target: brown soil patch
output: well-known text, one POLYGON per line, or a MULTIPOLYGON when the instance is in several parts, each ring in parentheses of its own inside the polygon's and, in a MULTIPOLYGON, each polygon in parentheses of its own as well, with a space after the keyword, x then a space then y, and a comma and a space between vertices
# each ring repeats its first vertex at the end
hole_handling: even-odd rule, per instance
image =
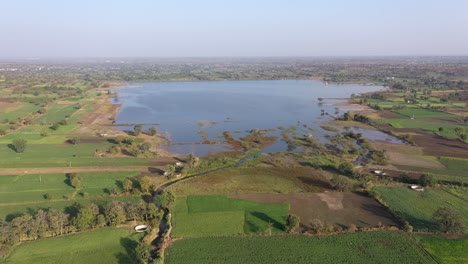
POLYGON ((468 144, 464 143, 460 141, 456 140, 445 139, 434 134, 421 134, 413 137, 412 136, 412 140, 419 146, 423 147, 423 153, 427 155, 436 156, 442 156, 464 158, 468 158, 468 144))
POLYGON ((385 150, 388 157, 388 162, 392 164, 420 167, 439 169, 443 169, 445 168, 439 161, 429 158, 424 158, 423 153, 423 148, 406 145, 399 145, 386 142, 378 141, 373 141, 372 144, 376 149, 381 150, 385 150))
POLYGON ((252 200, 257 202, 276 203, 285 203, 290 204, 290 212, 298 216, 303 227, 309 228, 312 222, 317 219, 327 225, 332 224, 345 227, 354 224, 359 227, 367 227, 376 226, 380 224, 387 226, 398 226, 390 212, 374 199, 362 194, 333 192, 325 192, 318 194, 245 194, 232 195, 233 198, 252 200))
POLYGON ((341 193, 337 193, 334 195, 330 195, 330 193, 321 193, 316 195, 319 196, 322 201, 326 203, 328 208, 331 210, 340 210, 344 208, 343 205, 342 200, 343 202, 343 194, 341 193))
POLYGON ((21 105, 21 103, 17 102, 11 102, 11 100, 7 98, 0 98, 0 110, 5 111, 5 110, 19 108, 21 105))

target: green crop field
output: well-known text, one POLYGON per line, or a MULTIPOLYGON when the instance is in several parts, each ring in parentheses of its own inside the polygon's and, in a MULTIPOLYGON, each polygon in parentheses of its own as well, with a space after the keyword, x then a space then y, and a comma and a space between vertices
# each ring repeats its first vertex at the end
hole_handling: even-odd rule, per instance
POLYGON ((72 114, 68 121, 69 124, 74 124, 76 123, 87 114, 93 111, 94 110, 94 106, 91 104, 87 104, 84 106, 78 111, 72 114))
POLYGON ((268 224, 272 223, 272 233, 282 233, 288 213, 289 206, 285 204, 267 204, 244 200, 236 199, 231 199, 225 196, 209 195, 202 196, 194 195, 190 196, 185 196, 177 197, 175 205, 173 207, 173 225, 174 229, 172 233, 173 237, 190 237, 221 236, 260 233, 266 233, 268 224))
POLYGON ((453 115, 448 113, 439 111, 431 110, 420 108, 409 108, 407 109, 397 110, 398 113, 409 117, 420 118, 436 118, 453 119, 457 117, 453 115))
MULTIPOLYGON (((103 172, 99 173, 79 173, 78 175, 82 178, 81 187, 77 190, 66 183, 66 178, 65 174, 52 174, 32 175, 10 176, 0 176, 0 204, 18 203, 38 201, 44 201, 44 194, 50 194, 53 200, 61 200, 65 197, 72 197, 76 190, 80 193, 86 192, 91 196, 105 195, 113 188, 119 189, 118 182, 128 177, 134 176, 140 174, 137 172, 103 172)), ((77 199, 79 195, 74 194, 77 199)))
POLYGON ((45 200, 42 202, 37 202, 21 204, 9 204, 0 206, 0 219, 4 220, 3 219, 22 214, 34 212, 40 209, 53 209, 61 211, 65 211, 68 213, 67 209, 74 205, 75 203, 86 204, 94 203, 98 205, 103 205, 113 201, 121 201, 136 204, 143 202, 140 196, 126 196, 114 197, 106 196, 108 197, 99 198, 81 199, 61 201, 51 201, 45 200))
POLYGON ((375 189, 381 196, 381 198, 388 207, 394 212, 400 215, 412 224, 417 231, 430 231, 434 229, 434 226, 431 219, 433 214, 439 207, 446 206, 452 207, 460 213, 464 219, 466 224, 468 224, 468 190, 463 190, 457 195, 443 189, 427 188, 422 192, 417 192, 405 187, 375 187, 375 189))
POLYGON ((65 119, 69 117, 76 111, 77 111, 77 105, 57 104, 55 104, 50 107, 44 115, 42 115, 34 120, 35 125, 36 124, 52 124, 60 122, 65 119))
POLYGON ((16 153, 6 144, 0 144, 0 168, 31 168, 35 167, 39 168, 48 167, 69 167, 71 163, 71 167, 96 166, 143 166, 152 164, 148 159, 143 158, 121 157, 106 157, 98 158, 94 156, 96 149, 104 152, 112 143, 87 144, 83 143, 78 145, 62 144, 58 145, 54 144, 28 144, 24 153, 16 153))
POLYGON ((430 235, 417 235, 416 238, 419 242, 439 263, 448 264, 459 264, 468 263, 468 238, 464 238, 452 239, 446 238, 430 235))
POLYGON ((175 241, 168 249, 165 256, 165 263, 214 263, 218 264, 225 263, 235 264, 254 263, 293 263, 297 264, 322 263, 377 263, 381 264, 390 263, 434 263, 430 257, 420 250, 414 241, 407 234, 400 232, 387 232, 374 232, 321 236, 271 236, 249 237, 228 237, 184 239, 175 241))
POLYGON ((434 170, 434 169, 427 171, 437 174, 449 175, 454 176, 463 176, 467 177, 468 175, 466 174, 468 167, 468 159, 458 158, 441 157, 439 160, 447 169, 445 170, 434 170))
POLYGON ((0 121, 2 121, 7 120, 16 122, 17 120, 26 116, 39 110, 40 107, 33 104, 26 103, 22 103, 21 105, 12 109, 8 109, 0 111, 0 121))
POLYGON ((45 239, 24 243, 14 249, 10 256, 7 258, 5 263, 43 263, 45 264, 62 263, 134 263, 133 253, 139 240, 143 235, 139 233, 135 233, 132 229, 117 229, 103 229, 77 234, 54 238, 45 239))

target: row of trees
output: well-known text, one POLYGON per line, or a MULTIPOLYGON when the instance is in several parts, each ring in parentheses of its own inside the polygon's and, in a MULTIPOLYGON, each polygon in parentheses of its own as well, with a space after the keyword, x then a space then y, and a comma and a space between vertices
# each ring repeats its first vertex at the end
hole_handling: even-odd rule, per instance
POLYGON ((43 210, 39 210, 34 214, 27 214, 14 217, 11 221, 0 221, 0 243, 10 245, 27 240, 34 240, 45 237, 58 236, 72 232, 81 231, 108 226, 115 226, 126 223, 128 221, 143 221, 153 226, 157 226, 164 212, 153 203, 132 204, 118 201, 114 201, 103 206, 99 206, 93 203, 86 205, 80 204, 76 204, 67 209, 68 214, 53 209, 43 210))

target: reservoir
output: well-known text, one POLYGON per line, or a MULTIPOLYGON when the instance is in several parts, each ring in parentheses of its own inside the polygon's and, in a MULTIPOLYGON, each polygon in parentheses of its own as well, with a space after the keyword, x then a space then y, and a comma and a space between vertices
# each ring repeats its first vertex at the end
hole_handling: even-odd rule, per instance
MULTIPOLYGON (((339 102, 340 98, 348 98, 353 94, 358 94, 378 91, 384 88, 380 86, 349 84, 328 84, 313 80, 264 80, 260 81, 223 81, 130 83, 126 86, 115 90, 119 94, 112 102, 123 105, 116 118, 116 124, 155 124, 156 129, 172 142, 166 148, 175 153, 186 154, 193 153, 202 157, 210 152, 217 152, 226 148, 225 144, 201 144, 203 140, 223 141, 222 132, 229 131, 236 137, 245 136, 251 129, 276 129, 267 134, 279 136, 279 141, 263 150, 267 152, 287 151, 287 144, 282 141, 278 127, 288 128, 292 126, 307 127, 307 131, 297 131, 312 134, 320 140, 325 140, 324 135, 330 132, 320 128, 320 121, 332 120, 334 116, 349 110, 345 107, 335 107, 332 103, 339 102)), ((124 130, 132 130, 134 127, 118 127, 124 130)), ((389 136, 380 132, 383 140, 389 136)), ((379 139, 375 131, 373 137, 379 139)), ((146 130, 151 126, 144 126, 146 130)), ((366 131, 361 131, 364 136, 366 131)))

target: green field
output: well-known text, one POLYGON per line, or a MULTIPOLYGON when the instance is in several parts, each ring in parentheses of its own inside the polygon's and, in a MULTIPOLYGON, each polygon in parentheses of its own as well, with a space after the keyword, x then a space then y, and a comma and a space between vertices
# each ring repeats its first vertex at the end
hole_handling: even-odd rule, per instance
POLYGON ((272 223, 272 233, 279 233, 283 232, 285 223, 288 213, 289 206, 285 204, 264 204, 251 201, 236 199, 231 199, 225 196, 209 195, 202 196, 194 195, 177 197, 175 205, 173 207, 173 237, 191 237, 222 236, 261 233, 266 233, 268 224, 272 223))
POLYGON ((142 235, 136 233, 130 229, 102 229, 94 231, 55 238, 50 238, 24 243, 14 249, 10 256, 6 259, 6 263, 24 264, 29 263, 45 263, 43 264, 63 263, 134 263, 135 257, 133 256, 135 247, 142 235))
POLYGON ((34 122, 36 124, 52 124, 60 122, 65 119, 69 117, 76 111, 77 111, 77 105, 73 104, 70 105, 66 104, 55 104, 48 108, 46 113, 35 119, 34 122))
POLYGON ((137 172, 108 172, 104 173, 79 173, 78 175, 82 178, 81 187, 78 191, 66 183, 66 175, 64 174, 21 175, 7 176, 0 176, 0 203, 4 205, 11 203, 17 203, 38 201, 41 202, 45 199, 43 195, 48 194, 52 195, 52 200, 62 200, 66 197, 73 198, 80 198, 79 193, 85 192, 92 196, 106 195, 112 188, 120 189, 117 183, 128 177, 131 177, 140 174, 137 172))
POLYGON ((432 215, 439 207, 446 206, 452 207, 458 211, 462 216, 464 218, 465 224, 468 224, 468 190, 462 190, 456 195, 447 190, 431 188, 426 188, 424 192, 417 192, 405 187, 375 187, 375 189, 381 196, 381 200, 394 212, 400 215, 412 224, 417 231, 432 231, 434 227, 432 220, 432 215))
POLYGON ((254 263, 293 263, 297 264, 322 263, 377 263, 381 264, 390 263, 435 263, 421 251, 410 237, 402 232, 386 232, 373 232, 323 236, 276 236, 207 238, 184 239, 175 241, 166 252, 165 263, 214 263, 218 264, 223 263, 237 264, 254 263))
POLYGON ((468 238, 451 239, 430 235, 417 235, 416 238, 419 242, 439 263, 448 264, 459 264, 468 263, 468 238))
POLYGON ((0 168, 24 168, 63 167, 69 167, 71 162, 71 167, 94 166, 139 166, 152 165, 148 159, 143 158, 121 157, 105 157, 99 158, 94 156, 96 149, 103 152, 113 144, 109 143, 87 144, 83 143, 78 145, 64 144, 28 144, 24 153, 16 153, 6 144, 0 144, 0 168))
POLYGON ((24 117, 39 110, 40 107, 36 105, 27 103, 24 103, 18 107, 11 109, 2 110, 0 113, 0 121, 3 121, 7 119, 10 121, 14 121, 15 122, 19 119, 24 117))

